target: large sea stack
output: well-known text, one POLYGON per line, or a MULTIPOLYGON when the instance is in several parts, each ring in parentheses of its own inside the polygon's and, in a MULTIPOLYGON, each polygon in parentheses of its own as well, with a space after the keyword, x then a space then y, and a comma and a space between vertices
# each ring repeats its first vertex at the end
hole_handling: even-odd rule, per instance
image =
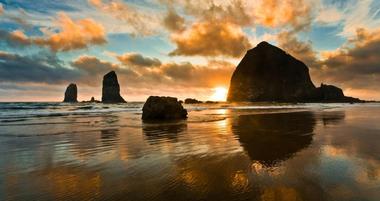
POLYGON ((77 88, 76 84, 71 83, 71 85, 70 83, 66 89, 63 102, 73 103, 78 102, 77 99, 77 88))
POLYGON ((142 118, 144 120, 171 120, 186 119, 187 117, 187 110, 183 108, 182 104, 174 97, 168 97, 150 96, 145 103, 143 107, 143 111, 142 118))
POLYGON ((126 102, 120 95, 120 88, 117 77, 116 73, 113 71, 110 72, 103 76, 102 98, 102 102, 105 103, 122 103, 126 102))
POLYGON ((303 63, 279 48, 272 45, 266 42, 261 42, 254 48, 248 51, 237 67, 232 76, 227 100, 237 102, 241 101, 260 102, 357 102, 361 100, 349 97, 345 97, 341 89, 331 85, 323 85, 319 88, 315 87, 311 80, 308 67, 303 63))

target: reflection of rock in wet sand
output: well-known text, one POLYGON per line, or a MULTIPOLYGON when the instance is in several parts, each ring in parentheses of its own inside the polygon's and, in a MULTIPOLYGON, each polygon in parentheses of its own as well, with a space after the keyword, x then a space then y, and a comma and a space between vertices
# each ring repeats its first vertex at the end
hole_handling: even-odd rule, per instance
POLYGON ((322 122, 323 120, 323 125, 327 126, 328 125, 335 125, 341 123, 345 118, 345 111, 335 111, 331 112, 323 112, 321 116, 322 122))
POLYGON ((110 139, 114 139, 117 135, 119 131, 118 129, 107 129, 105 130, 101 130, 101 139, 105 140, 110 139))
POLYGON ((266 114, 244 115, 238 117, 237 121, 234 122, 232 128, 233 132, 239 137, 239 140, 251 159, 251 160, 255 160, 267 166, 273 166, 278 162, 287 159, 293 154, 305 148, 311 144, 314 127, 316 123, 314 116, 311 112, 296 112, 294 113, 280 113, 266 114))
POLYGON ((177 141, 177 139, 178 135, 187 129, 187 124, 180 122, 174 122, 170 123, 166 123, 148 124, 143 124, 143 132, 146 137, 147 140, 151 143, 155 143, 159 141, 177 141))
POLYGON ((118 136, 119 130, 117 129, 104 129, 106 130, 101 130, 101 141, 102 141, 104 145, 109 145, 109 146, 113 145, 117 142, 118 138, 118 136))

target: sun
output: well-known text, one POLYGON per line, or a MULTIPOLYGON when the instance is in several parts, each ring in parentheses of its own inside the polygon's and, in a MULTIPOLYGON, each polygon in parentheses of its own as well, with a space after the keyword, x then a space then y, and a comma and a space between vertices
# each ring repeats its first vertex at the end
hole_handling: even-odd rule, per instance
POLYGON ((216 87, 215 89, 214 87, 214 92, 212 96, 211 97, 212 101, 225 101, 227 97, 227 92, 228 92, 226 88, 222 87, 216 87))

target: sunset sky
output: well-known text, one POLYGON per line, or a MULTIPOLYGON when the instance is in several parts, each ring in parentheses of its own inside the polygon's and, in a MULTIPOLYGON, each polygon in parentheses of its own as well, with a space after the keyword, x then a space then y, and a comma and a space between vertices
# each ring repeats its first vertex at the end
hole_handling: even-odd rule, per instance
POLYGON ((321 82, 341 87, 347 95, 369 100, 374 99, 380 100, 380 0, 170 0, 40 0, 36 1, 22 0, 0 0, 0 101, 62 101, 65 88, 70 82, 78 84, 78 100, 88 100, 93 96, 97 99, 101 99, 101 88, 102 76, 112 69, 118 74, 122 96, 128 101, 143 101, 150 95, 164 95, 175 96, 181 99, 191 97, 203 100, 220 100, 228 87, 232 72, 247 50, 254 47, 261 41, 265 40, 285 50, 308 65, 314 84, 318 87, 321 82))

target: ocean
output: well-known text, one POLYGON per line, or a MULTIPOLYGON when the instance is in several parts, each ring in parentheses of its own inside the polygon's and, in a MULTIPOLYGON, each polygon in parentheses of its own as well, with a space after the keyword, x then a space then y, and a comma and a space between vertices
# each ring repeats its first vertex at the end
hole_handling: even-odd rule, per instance
POLYGON ((172 121, 143 122, 141 118, 143 102, 121 104, 79 103, 75 104, 59 103, 0 103, 0 200, 148 200, 157 201, 176 200, 261 200, 265 201, 312 200, 357 200, 378 201, 380 196, 380 103, 352 104, 301 104, 247 103, 231 104, 227 103, 183 105, 189 111, 188 120, 172 121))

